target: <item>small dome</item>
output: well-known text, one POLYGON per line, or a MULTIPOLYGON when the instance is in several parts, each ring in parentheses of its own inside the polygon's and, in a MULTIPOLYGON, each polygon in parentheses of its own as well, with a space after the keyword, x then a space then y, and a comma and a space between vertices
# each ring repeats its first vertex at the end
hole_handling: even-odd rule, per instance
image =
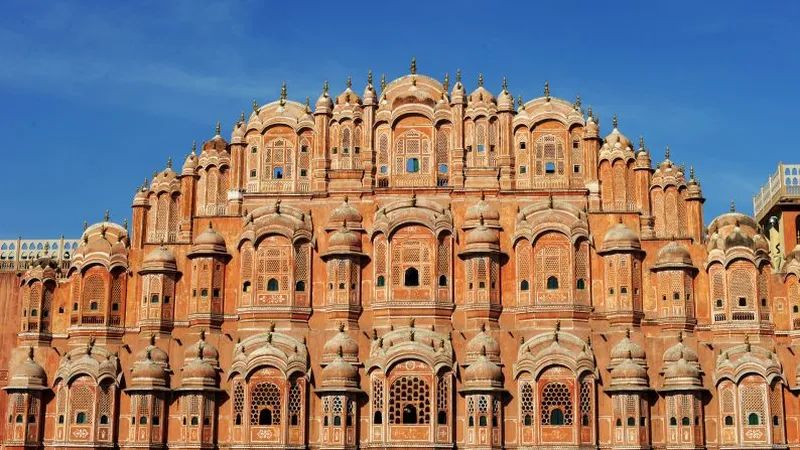
POLYGON ((189 253, 188 252, 188 257, 204 255, 229 256, 224 237, 214 230, 210 221, 207 229, 196 237, 189 253))
POLYGON ((497 101, 498 109, 502 111, 514 111, 514 98, 507 90, 503 90, 500 94, 497 101))
POLYGON ((685 359, 682 358, 677 361, 669 365, 664 372, 665 381, 674 381, 677 379, 687 378, 700 379, 700 371, 696 366, 691 364, 685 359))
POLYGON ((332 211, 328 221, 330 226, 338 227, 343 225, 345 222, 352 225, 361 224, 363 219, 359 211, 350 205, 348 197, 345 197, 343 203, 338 207, 332 211))
POLYGON ((642 381, 647 384, 647 370, 639 364, 635 362, 629 357, 628 357, 611 371, 612 385, 614 384, 614 381, 642 381))
POLYGON ((591 112, 591 108, 589 108, 589 115, 586 121, 585 134, 586 137, 597 137, 599 134, 599 126, 594 120, 593 116, 591 112))
POLYGON ((225 239, 221 235, 214 230, 210 223, 208 229, 202 233, 196 238, 194 243, 197 245, 201 244, 206 245, 219 245, 226 246, 225 239))
POLYGON ((465 219, 466 222, 479 221, 481 217, 487 222, 499 221, 500 217, 500 212, 494 207, 489 204, 482 195, 480 201, 467 208, 465 219))
POLYGON ((603 147, 607 147, 608 149, 612 149, 619 148, 623 150, 628 149, 632 151, 633 147, 630 140, 620 132, 616 126, 615 126, 610 134, 605 137, 603 147))
POLYGON ((193 174, 197 166, 198 160, 197 156, 193 153, 186 157, 184 164, 182 168, 182 174, 189 175, 193 174))
POLYGON ((695 350, 683 343, 682 335, 679 338, 679 342, 668 349, 664 352, 663 361, 665 365, 676 362, 681 359, 685 359, 687 361, 696 363, 700 361, 695 350))
POLYGON ((655 267, 658 268, 685 268, 692 267, 692 261, 691 256, 687 248, 677 242, 672 241, 660 249, 657 256, 655 267))
POLYGON ((329 241, 329 246, 334 247, 361 247, 361 240, 358 235, 354 232, 350 230, 345 228, 341 228, 333 233, 329 241))
POLYGON ((365 88, 363 95, 363 105, 373 105, 377 104, 377 94, 373 86, 370 82, 365 88))
POLYGON ((442 92, 440 99, 439 99, 434 107, 434 112, 443 111, 448 111, 450 106, 449 105, 449 100, 446 93, 442 92))
POLYGON ((482 222, 480 225, 466 232, 466 245, 469 247, 485 246, 496 247, 499 251, 499 234, 497 230, 486 227, 482 222))
POLYGON ((486 89, 482 86, 480 86, 472 92, 469 97, 469 103, 483 102, 488 103, 496 103, 495 97, 486 89))
POLYGON ((203 146, 203 152, 214 151, 219 152, 226 151, 228 146, 228 142, 219 134, 219 126, 217 129, 217 134, 208 141, 205 142, 203 146))
POLYGON ((753 249, 754 245, 754 240, 749 236, 741 230, 737 223, 732 232, 726 237, 724 241, 726 250, 736 247, 743 247, 753 249))
POLYGON ((218 361, 219 357, 219 353, 216 347, 205 340, 205 331, 201 329, 200 335, 200 339, 186 349, 184 357, 186 360, 191 359, 202 359, 214 362, 218 361))
POLYGON ((131 375, 133 384, 138 384, 144 382, 162 381, 167 379, 167 374, 165 365, 157 362, 147 357, 145 360, 135 362, 131 371, 131 375))
POLYGON ((323 90, 323 92, 317 100, 315 105, 316 113, 326 113, 331 111, 333 107, 333 102, 331 98, 328 94, 328 84, 326 80, 323 90))
POLYGON ((484 324, 481 331, 468 342, 465 349, 466 356, 468 361, 478 357, 485 351, 487 357, 492 360, 496 361, 500 361, 500 347, 497 341, 487 333, 484 324))
POLYGON ((176 258, 170 249, 162 245, 158 247, 145 256, 142 266, 143 270, 156 270, 177 271, 176 258))
POLYGON ((182 384, 190 384, 192 379, 200 379, 206 381, 201 381, 201 384, 215 384, 217 372, 208 360, 197 358, 184 366, 183 371, 183 380, 182 384))
POLYGON ((465 384, 472 384, 484 382, 492 384, 495 383, 502 383, 502 372, 499 366, 490 360, 488 358, 484 352, 473 364, 471 364, 465 369, 464 376, 465 384))
POLYGON ((331 360, 335 358, 341 350, 343 356, 346 360, 353 361, 357 361, 359 350, 358 344, 349 334, 345 332, 343 325, 340 325, 338 333, 336 334, 325 343, 323 349, 323 360, 331 360))
POLYGON ((346 89, 336 98, 335 104, 339 106, 351 104, 352 105, 361 105, 362 101, 358 94, 354 92, 351 88, 351 82, 348 78, 348 85, 346 89))
POLYGON ((358 389, 358 370, 351 364, 343 359, 340 353, 335 359, 322 370, 322 389, 336 389, 338 388, 353 389, 358 389))
POLYGON ((602 252, 617 251, 637 251, 641 250, 641 245, 640 240, 637 234, 623 223, 620 221, 617 225, 611 228, 605 235, 603 240, 602 252))
POLYGON ((611 352, 611 360, 621 360, 630 357, 637 360, 646 360, 646 355, 644 349, 636 343, 632 341, 629 334, 629 330, 627 330, 626 335, 622 340, 614 346, 611 352))
POLYGON ((150 344, 139 352, 136 356, 136 361, 144 361, 149 359, 157 363, 162 363, 167 365, 169 358, 166 352, 162 350, 154 344, 154 340, 151 336, 150 344))
POLYGON ((761 250, 769 254, 769 244, 764 236, 760 234, 756 234, 753 238, 754 244, 754 250, 761 250))
POLYGON ((8 387, 25 388, 45 388, 47 385, 47 378, 45 370, 33 359, 33 347, 29 347, 27 359, 19 365, 14 366, 11 370, 10 379, 8 387))
POLYGON ((451 92, 451 102, 454 104, 463 104, 465 99, 466 93, 463 85, 457 76, 457 80, 451 92))

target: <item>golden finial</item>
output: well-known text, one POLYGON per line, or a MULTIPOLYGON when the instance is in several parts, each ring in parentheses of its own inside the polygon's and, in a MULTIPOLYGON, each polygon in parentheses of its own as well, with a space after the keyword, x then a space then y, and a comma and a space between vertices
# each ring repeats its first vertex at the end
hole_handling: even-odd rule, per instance
POLYGON ((544 96, 548 102, 550 99, 550 91, 549 84, 546 80, 544 86, 544 96))
POLYGON ((128 226, 128 222, 127 218, 124 218, 123 222, 123 226, 127 232, 128 226))
POLYGON ((417 69, 416 64, 416 60, 415 56, 412 56, 411 64, 410 69, 410 73, 412 74, 416 74, 417 69))
POLYGON ((574 104, 574 107, 576 111, 580 111, 581 107, 581 99, 580 94, 577 94, 576 97, 574 104))
POLYGON ((689 174, 690 176, 690 180, 694 180, 695 177, 694 170, 693 166, 690 166, 689 174))
POLYGON ((386 79, 385 74, 382 74, 381 77, 381 89, 382 91, 385 90, 386 86, 386 79))
POLYGON ((367 81, 369 86, 372 86, 373 82, 373 73, 371 69, 369 69, 368 72, 368 77, 367 81))
POLYGON ((644 150, 644 140, 643 136, 640 135, 639 140, 639 148, 640 150, 644 150))
POLYGON ((734 212, 736 211, 735 206, 734 200, 732 199, 730 203, 730 212, 734 212))
POLYGON ((105 222, 109 222, 110 218, 110 214, 108 209, 106 209, 104 215, 104 220, 105 222))
POLYGON ((589 105, 588 110, 588 118, 592 120, 594 120, 592 107, 593 106, 589 105))
POLYGON ((172 168, 172 160, 171 156, 167 158, 166 166, 168 169, 172 168))
POLYGON ((478 86, 481 87, 483 86, 483 78, 482 73, 479 73, 478 82, 478 86))
POLYGON ((305 106, 306 112, 310 112, 310 101, 309 97, 306 97, 305 102, 305 106))
POLYGON ((348 75, 346 83, 347 88, 350 89, 352 86, 352 79, 350 75, 348 75))
MULTIPOLYGON (((197 144, 196 146, 196 140, 193 140, 191 151, 191 155, 192 153, 193 157, 196 153, 197 144)), ((147 184, 147 181, 145 181, 145 184, 147 184)))
POLYGON ((254 97, 253 102, 252 106, 253 110, 253 111, 257 113, 259 109, 259 106, 257 101, 254 97))
POLYGON ((323 87, 323 96, 327 97, 328 95, 329 85, 327 80, 325 80, 323 87))
POLYGON ((243 110, 242 110, 239 121, 240 123, 244 123, 245 121, 245 114, 243 110))
POLYGON ((502 90, 505 92, 507 92, 507 77, 505 74, 503 77, 502 86, 502 90))
POLYGON ((523 108, 523 101, 521 95, 519 95, 517 99, 518 106, 520 109, 523 108))
POLYGON ((670 159, 670 150, 669 146, 666 146, 665 153, 665 159, 668 160, 670 159))
POLYGON ((446 73, 444 79, 444 84, 443 82, 444 88, 444 90, 447 91, 449 90, 449 86, 450 82, 449 77, 449 73, 446 73))
POLYGON ((220 135, 221 131, 221 126, 220 121, 217 121, 215 127, 215 135, 220 135))
POLYGON ((461 73, 460 69, 457 69, 456 76, 456 82, 458 85, 461 81, 461 73))
POLYGON ((613 128, 616 129, 618 128, 618 118, 616 113, 614 113, 612 121, 613 128))
POLYGON ((283 81, 281 89, 280 100, 280 104, 283 105, 286 103, 287 95, 287 86, 285 81, 283 81))

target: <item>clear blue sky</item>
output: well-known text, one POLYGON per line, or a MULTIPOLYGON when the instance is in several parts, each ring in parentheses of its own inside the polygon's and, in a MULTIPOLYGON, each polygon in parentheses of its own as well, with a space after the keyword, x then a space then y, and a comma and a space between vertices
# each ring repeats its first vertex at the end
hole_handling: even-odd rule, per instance
POLYGON ((482 1, 370 2, 219 1, 188 0, 117 2, 4 0, 0 28, 0 131, 4 135, 1 238, 79 236, 84 220, 100 221, 107 207, 115 221, 129 216, 134 189, 171 155, 179 168, 193 140, 209 139, 218 119, 227 138, 241 110, 249 111, 254 97, 263 103, 277 99, 282 79, 287 81, 290 99, 318 98, 324 80, 329 79, 332 92, 341 92, 350 73, 359 92, 363 89, 368 68, 391 79, 407 73, 411 56, 416 54, 419 72, 439 77, 460 67, 467 89, 474 89, 479 71, 483 73, 486 87, 496 93, 506 73, 511 93, 528 99, 541 95, 543 82, 549 79, 552 95, 572 100, 577 92, 601 116, 601 132, 610 132, 613 112, 619 115, 620 129, 634 141, 642 133, 656 163, 662 160, 665 145, 672 147, 672 160, 694 166, 706 196, 706 221, 726 210, 732 197, 740 209, 752 214, 752 196, 781 160, 799 162, 795 133, 797 126, 800 3, 736 1, 648 2, 555 2, 521 1, 516 5, 482 1))

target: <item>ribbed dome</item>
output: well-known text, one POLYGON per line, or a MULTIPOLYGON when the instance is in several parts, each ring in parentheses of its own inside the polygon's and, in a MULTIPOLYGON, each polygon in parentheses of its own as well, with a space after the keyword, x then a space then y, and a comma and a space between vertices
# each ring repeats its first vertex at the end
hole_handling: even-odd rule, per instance
POLYGON ((145 256, 142 266, 143 270, 177 271, 176 258, 170 249, 164 246, 159 246, 145 256))
POLYGON ((225 256, 229 256, 224 237, 214 230, 210 221, 207 229, 196 237, 189 253, 188 254, 189 257, 203 255, 225 256))
POLYGON ((489 360, 484 351, 475 362, 471 364, 465 369, 464 376, 465 384, 475 384, 483 382, 492 384, 497 383, 502 383, 502 372, 499 366, 490 360, 489 360))
POLYGON ((494 95, 482 86, 480 86, 472 92, 469 97, 469 103, 481 102, 490 103, 497 103, 494 95))
POLYGON ((209 227, 195 239, 194 243, 197 245, 203 244, 204 245, 219 245, 224 246, 226 245, 225 240, 220 234, 215 231, 209 222, 209 227))
POLYGON ((623 150, 626 149, 633 149, 633 147, 630 140, 619 131, 615 126, 611 133, 604 138, 604 142, 603 147, 607 147, 609 149, 619 148, 623 150))
POLYGON ((629 331, 626 331, 626 336, 618 343, 614 346, 611 352, 611 360, 618 360, 625 359, 629 357, 639 360, 646 360, 646 355, 644 349, 636 343, 631 340, 629 333, 629 331))
POLYGON ((183 385, 190 384, 190 379, 202 379, 201 384, 215 384, 217 372, 208 360, 197 358, 184 366, 183 373, 183 385))
POLYGON ((345 197, 342 204, 331 212, 329 219, 329 225, 338 227, 346 223, 353 225, 356 225, 361 223, 363 219, 359 211, 350 205, 348 197, 345 197))
POLYGON ((647 372, 644 367, 634 361, 629 357, 628 357, 611 371, 612 385, 613 386, 615 381, 623 381, 636 383, 642 380, 646 386, 647 382, 647 372))
POLYGON ((637 234, 623 223, 619 222, 616 226, 612 227, 604 236, 602 250, 603 252, 616 251, 637 251, 641 250, 641 245, 640 240, 637 234))
POLYGON ((182 174, 189 175, 193 174, 197 166, 198 160, 195 154, 193 153, 186 157, 185 161, 182 168, 182 174))
POLYGON ((7 387, 14 388, 22 388, 43 389, 47 387, 47 376, 45 371, 33 358, 33 349, 31 346, 28 350, 27 360, 16 366, 11 369, 10 380, 7 387))
POLYGON ((487 228, 482 222, 479 226, 466 232, 466 246, 486 246, 499 247, 499 232, 495 229, 487 228))
POLYGON ((354 105, 361 105, 362 101, 359 95, 352 90, 350 86, 350 80, 348 80, 348 86, 336 99, 335 104, 340 106, 349 104, 354 105))
POLYGON ((487 357, 498 362, 500 359, 500 344, 486 332, 485 325, 483 325, 480 333, 474 336, 467 344, 465 349, 466 357, 468 361, 479 357, 484 350, 487 357))
POLYGON ((498 110, 505 111, 514 111, 514 98, 507 89, 504 88, 499 95, 497 100, 498 110))
POLYGON ((354 367, 349 362, 345 361, 340 353, 335 359, 322 370, 322 389, 358 389, 358 370, 354 367))
POLYGON ((323 360, 331 360, 337 356, 340 350, 344 358, 350 361, 357 361, 359 350, 358 343, 344 330, 344 326, 340 324, 338 333, 336 334, 324 344, 323 351, 323 360))
POLYGON ((186 349, 184 359, 200 358, 202 354, 202 359, 213 361, 218 361, 219 357, 219 353, 216 347, 205 340, 205 331, 201 329, 200 335, 200 339, 186 349))
POLYGON ((316 113, 326 113, 331 111, 333 107, 333 102, 331 98, 328 94, 328 84, 326 80, 323 90, 323 92, 317 100, 315 105, 316 113))
POLYGON ((162 350, 154 344, 154 340, 151 336, 150 344, 136 354, 136 361, 144 361, 149 359, 158 363, 162 363, 166 364, 169 360, 168 354, 162 350))
POLYGON ((205 142, 203 146, 203 152, 210 151, 218 151, 218 152, 227 150, 228 142, 218 133, 210 140, 205 142))
POLYGON ((695 350, 685 344, 684 344, 682 335, 679 335, 679 341, 664 352, 663 359, 665 365, 675 362, 681 359, 684 359, 690 362, 699 362, 698 356, 695 350))
POLYGON ((769 244, 763 235, 759 234, 755 234, 753 238, 754 244, 754 250, 761 250, 769 254, 769 244))
POLYGON ((482 216, 485 221, 491 222, 492 221, 498 221, 500 218, 500 212, 488 203, 482 195, 480 201, 469 207, 468 207, 464 218, 466 222, 479 221, 482 216))
POLYGON ((165 364, 157 362, 147 356, 145 359, 134 363, 131 373, 133 384, 146 383, 151 383, 154 381, 161 381, 166 380, 167 376, 166 368, 165 364))
POLYGON ((683 378, 694 378, 699 380, 700 376, 700 372, 698 368, 682 358, 677 361, 669 365, 664 372, 664 376, 665 380, 672 381, 683 378))
POLYGON ((669 268, 667 267, 683 268, 692 267, 692 261, 690 253, 686 247, 674 241, 672 241, 663 247, 658 253, 655 266, 658 268, 669 268))
POLYGON ((726 250, 736 247, 743 247, 753 249, 754 245, 754 240, 749 236, 741 230, 737 223, 732 232, 725 238, 725 246, 726 250))

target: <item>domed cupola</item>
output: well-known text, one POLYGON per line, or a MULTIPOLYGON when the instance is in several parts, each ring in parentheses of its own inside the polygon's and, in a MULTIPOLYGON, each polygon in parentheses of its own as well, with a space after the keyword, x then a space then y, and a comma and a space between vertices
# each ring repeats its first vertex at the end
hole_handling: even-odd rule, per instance
POLYGON ((343 352, 341 348, 337 351, 335 359, 322 370, 321 392, 330 391, 360 391, 358 380, 358 370, 351 364, 343 358, 343 352))
POLYGON ((376 106, 378 99, 377 93, 373 85, 373 77, 372 70, 369 70, 368 74, 367 83, 363 95, 363 106, 376 106))
POLYGON ((48 389, 46 372, 34 359, 34 347, 28 347, 27 356, 26 360, 19 364, 12 367, 9 379, 8 385, 2 389, 6 390, 30 390, 39 391, 48 389))
POLYGON ((464 218, 466 225, 476 225, 480 218, 483 217, 483 219, 489 226, 499 226, 500 213, 497 209, 486 202, 484 194, 481 193, 480 201, 468 207, 464 218))
POLYGON ((331 98, 328 93, 329 87, 326 80, 323 87, 323 92, 317 100, 315 106, 315 114, 328 114, 332 112, 333 108, 333 102, 331 98))
POLYGON ((501 361, 500 356, 500 347, 497 341, 486 332, 486 323, 481 323, 481 331, 472 338, 467 344, 465 350, 465 358, 467 362, 475 361, 484 351, 486 357, 493 362, 498 363, 501 361))
POLYGON ((613 129, 611 133, 605 137, 601 151, 605 150, 610 151, 618 150, 627 151, 633 151, 633 145, 629 139, 618 130, 618 120, 615 114, 613 121, 613 129))
POLYGON ((646 355, 644 349, 630 338, 630 329, 626 329, 625 336, 612 349, 608 366, 609 369, 613 369, 620 364, 626 359, 631 358, 638 364, 646 367, 647 365, 646 355))
POLYGON ((230 255, 227 250, 226 243, 224 237, 214 230, 211 222, 210 221, 207 229, 196 237, 190 251, 187 256, 191 257, 198 256, 212 256, 229 257, 230 255))
POLYGON ((218 391, 217 386, 218 359, 219 357, 218 350, 205 340, 205 332, 201 329, 200 339, 186 350, 185 354, 180 391, 218 391))
POLYGON ((610 229, 604 236, 602 248, 598 253, 603 254, 615 252, 641 252, 641 243, 639 237, 634 231, 624 224, 620 217, 618 224, 610 229))
POLYGON ((743 247, 753 249, 755 244, 754 239, 747 234, 742 230, 738 221, 737 220, 732 231, 732 232, 725 237, 724 242, 726 251, 736 247, 743 247))
POLYGON ((352 79, 348 76, 346 88, 335 100, 335 108, 337 107, 360 106, 362 102, 361 98, 352 89, 352 79))
POLYGON ((136 359, 131 370, 131 390, 168 390, 168 377, 170 372, 168 362, 168 355, 162 350, 155 345, 154 337, 151 335, 149 344, 141 351, 137 354, 136 359))
POLYGON ((167 247, 162 245, 147 254, 142 265, 142 271, 169 272, 177 272, 177 266, 175 257, 171 250, 167 247))
POLYGON ((231 144, 243 143, 243 139, 245 134, 247 130, 247 124, 245 118, 244 111, 242 111, 241 115, 238 121, 234 125, 231 136, 231 144))
POLYGON ((503 386, 503 379, 502 372, 499 366, 488 358, 486 348, 482 347, 479 355, 476 361, 469 365, 464 372, 464 391, 470 391, 479 390, 483 391, 492 390, 502 390, 503 386))
POLYGON ((592 107, 590 105, 588 108, 588 115, 586 120, 585 131, 585 137, 590 138, 595 138, 599 137, 599 127, 595 120, 593 113, 592 107))
POLYGON ((667 367, 664 372, 664 384, 662 389, 677 390, 685 390, 694 391, 702 388, 702 383, 700 377, 700 370, 695 366, 682 358, 667 367))
POLYGON ((489 91, 483 86, 483 79, 482 74, 479 74, 478 86, 469 96, 469 103, 472 107, 478 104, 496 104, 497 102, 493 94, 489 91))
POLYGON ((347 226, 351 228, 361 228, 363 218, 356 208, 349 204, 349 198, 345 196, 342 204, 333 210, 327 222, 327 230, 330 231, 338 229, 347 223, 347 226))
POLYGON ((684 359, 690 363, 699 364, 699 359, 695 350, 684 343, 683 333, 681 332, 678 336, 678 342, 664 352, 663 361, 665 366, 678 361, 680 359, 684 359))
POLYGON ((336 358, 340 351, 342 352, 341 356, 350 363, 354 364, 358 364, 358 357, 359 349, 358 344, 349 334, 345 332, 345 327, 344 323, 340 323, 338 327, 338 332, 326 342, 323 348, 323 355, 322 357, 323 363, 328 363, 336 358))
POLYGON ((221 127, 220 122, 217 122, 215 129, 215 134, 210 140, 205 142, 203 146, 203 152, 223 152, 227 151, 228 147, 228 143, 221 135, 221 127))
POLYGON ((507 80, 505 76, 503 78, 502 90, 500 94, 497 99, 498 111, 509 112, 514 112, 514 97, 510 93, 507 88, 507 80))
POLYGON ((462 105, 466 103, 466 92, 464 87, 461 81, 461 73, 459 69, 456 74, 456 81, 454 85, 453 89, 451 93, 451 105, 461 104, 462 105))
POLYGON ((167 353, 155 345, 155 337, 152 333, 149 338, 149 344, 136 354, 136 361, 144 361, 145 359, 149 359, 159 364, 168 365, 169 359, 167 353))
POLYGON ((186 158, 183 165, 182 170, 182 175, 193 175, 197 167, 198 162, 198 158, 196 152, 196 141, 193 141, 192 146, 191 152, 186 158))
POLYGON ((499 233, 497 229, 487 227, 482 216, 479 220, 478 225, 470 229, 466 233, 466 249, 459 255, 464 256, 473 253, 500 253, 499 238, 499 233))
POLYGON ((217 348, 206 340, 206 331, 201 328, 199 335, 199 340, 187 348, 184 354, 185 361, 200 358, 201 352, 204 360, 216 367, 218 365, 219 353, 217 348))
POLYGON ((633 391, 645 391, 650 390, 647 374, 647 370, 644 367, 633 360, 630 351, 625 359, 611 371, 611 381, 610 386, 605 392, 633 391))
POLYGON ((675 241, 670 242, 659 250, 654 268, 657 269, 695 269, 692 263, 691 255, 686 247, 675 241))

